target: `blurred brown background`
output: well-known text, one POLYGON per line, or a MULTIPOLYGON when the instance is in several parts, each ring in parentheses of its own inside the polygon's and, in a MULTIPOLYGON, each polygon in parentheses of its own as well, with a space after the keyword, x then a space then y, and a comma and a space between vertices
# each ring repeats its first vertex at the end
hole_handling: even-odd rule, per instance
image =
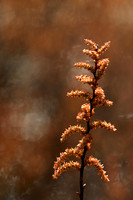
POLYGON ((86 71, 72 68, 75 62, 88 60, 89 58, 82 54, 82 49, 86 47, 83 43, 84 38, 92 39, 101 45, 105 42, 111 40, 111 47, 103 56, 109 57, 111 62, 108 70, 100 83, 104 89, 107 98, 114 101, 114 106, 110 108, 99 108, 96 113, 95 118, 109 121, 115 124, 118 131, 116 134, 101 129, 93 132, 94 139, 91 152, 95 156, 104 164, 111 182, 107 183, 102 182, 95 169, 91 168, 85 169, 85 181, 87 184, 85 191, 85 200, 133 200, 133 136, 132 132, 133 128, 133 94, 132 90, 133 66, 132 56, 133 52, 133 0, 127 0, 27 0, 0 0, 0 200, 75 200, 79 198, 74 193, 79 190, 79 173, 76 171, 70 171, 65 173, 57 180, 52 180, 53 166, 54 161, 61 151, 68 147, 73 146, 78 143, 76 137, 72 136, 64 144, 60 144, 59 139, 62 132, 70 125, 76 124, 75 117, 79 110, 83 100, 77 99, 68 99, 65 97, 67 90, 83 88, 74 78, 75 75, 85 74, 86 71))

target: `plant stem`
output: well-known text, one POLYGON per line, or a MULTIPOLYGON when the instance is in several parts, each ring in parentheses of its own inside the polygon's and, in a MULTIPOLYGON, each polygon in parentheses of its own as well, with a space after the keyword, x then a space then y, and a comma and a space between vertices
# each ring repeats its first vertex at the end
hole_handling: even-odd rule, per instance
POLYGON ((87 149, 86 145, 84 148, 83 156, 81 158, 81 163, 80 176, 80 200, 83 200, 84 189, 83 184, 83 180, 84 166, 85 168, 84 161, 87 149))
MULTIPOLYGON (((83 181, 84 169, 85 165, 84 162, 87 150, 87 146, 85 146, 84 149, 83 154, 81 158, 81 162, 80 175, 80 192, 79 194, 80 200, 83 200, 84 194, 84 188, 83 181)), ((90 101, 90 116, 92 115, 92 111, 93 107, 92 103, 95 97, 95 89, 93 89, 93 95, 91 100, 90 101)), ((97 82, 96 76, 97 66, 97 60, 95 63, 95 70, 93 74, 96 82, 97 82)), ((87 124, 87 130, 86 134, 89 134, 90 130, 90 121, 88 121, 87 124)))

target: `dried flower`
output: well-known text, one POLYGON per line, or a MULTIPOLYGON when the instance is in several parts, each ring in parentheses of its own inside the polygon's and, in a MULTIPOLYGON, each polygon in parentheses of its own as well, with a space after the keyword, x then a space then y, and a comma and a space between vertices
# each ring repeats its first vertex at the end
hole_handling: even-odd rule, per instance
POLYGON ((90 134, 86 134, 86 136, 85 134, 81 140, 79 140, 78 146, 77 144, 78 151, 83 150, 81 149, 85 149, 84 148, 88 143, 89 147, 90 147, 92 140, 92 136, 91 138, 90 134))
POLYGON ((97 65, 98 68, 96 76, 97 80, 101 78, 101 77, 104 73, 106 70, 109 63, 109 59, 102 59, 101 61, 100 59, 97 65))
POLYGON ((104 100, 102 105, 105 106, 109 107, 113 105, 113 101, 105 100, 104 100))
POLYGON ((60 157, 57 157, 57 161, 55 162, 54 163, 54 167, 52 168, 56 169, 61 165, 63 164, 66 159, 70 156, 74 156, 78 158, 80 158, 83 152, 83 150, 79 150, 79 149, 75 147, 76 148, 72 148, 68 149, 68 147, 65 151, 65 152, 60 153, 60 157))
POLYGON ((76 118, 78 122, 83 121, 81 120, 89 121, 91 117, 95 112, 94 111, 94 107, 91 111, 90 113, 90 104, 86 104, 88 103, 84 104, 81 106, 81 112, 79 112, 76 118))
POLYGON ((90 103, 88 104, 86 103, 81 106, 81 110, 87 113, 90 112, 90 103))
POLYGON ((97 67, 98 69, 107 67, 108 66, 110 61, 109 60, 108 58, 100 60, 99 60, 97 64, 97 67))
POLYGON ((116 131, 117 130, 114 125, 113 126, 110 122, 108 123, 105 121, 104 121, 98 120, 100 121, 95 121, 90 124, 90 128, 93 129, 100 128, 104 128, 112 131, 116 131))
POLYGON ((76 76, 76 79, 80 81, 84 84, 86 83, 90 84, 94 84, 95 83, 94 78, 93 79, 90 75, 89 77, 86 75, 79 75, 81 76, 76 76))
POLYGON ((89 70, 93 73, 94 73, 94 67, 91 65, 87 63, 81 62, 77 62, 79 63, 75 63, 74 66, 75 67, 83 68, 89 70))
POLYGON ((73 89, 71 92, 67 92, 67 97, 83 97, 87 100, 90 100, 92 98, 92 94, 88 93, 90 92, 84 92, 83 90, 81 91, 77 90, 73 91, 73 89))
POLYGON ((60 141, 63 142, 67 137, 67 136, 72 134, 75 133, 80 132, 78 133, 85 134, 86 133, 86 129, 83 127, 80 126, 82 125, 77 125, 75 126, 69 126, 69 128, 67 129, 62 133, 60 141))
POLYGON ((95 93, 95 97, 92 103, 93 107, 103 106, 107 106, 108 107, 113 105, 113 102, 106 99, 105 100, 105 95, 103 89, 99 87, 97 89, 96 87, 95 93))
POLYGON ((92 50, 84 49, 83 52, 84 54, 88 55, 94 60, 98 60, 99 59, 99 55, 96 51, 92 50))
POLYGON ((79 162, 78 164, 77 160, 76 162, 72 161, 68 162, 64 162, 63 165, 62 165, 55 170, 53 175, 53 179, 57 179, 58 177, 59 176, 64 172, 70 169, 73 169, 80 170, 81 166, 79 162))
POLYGON ((110 46, 110 43, 112 42, 109 41, 107 42, 103 45, 102 45, 100 49, 98 49, 98 51, 99 55, 100 55, 106 51, 110 46))
MULTIPOLYGON (((83 120, 87 121, 86 120, 86 116, 84 112, 79 112, 76 117, 77 121, 80 122, 83 120)), ((89 114, 87 118, 90 119, 90 115, 89 114)))
POLYGON ((92 156, 88 157, 85 159, 85 165, 90 166, 95 166, 98 173, 98 174, 101 178, 102 179, 108 182, 110 181, 108 177, 108 175, 106 175, 106 171, 103 170, 104 167, 97 158, 95 158, 92 156))
POLYGON ((92 40, 84 39, 84 43, 91 46, 93 50, 97 50, 98 49, 98 45, 94 42, 92 40))
POLYGON ((101 87, 97 87, 95 91, 95 97, 102 98, 100 99, 105 99, 105 96, 104 91, 101 87))

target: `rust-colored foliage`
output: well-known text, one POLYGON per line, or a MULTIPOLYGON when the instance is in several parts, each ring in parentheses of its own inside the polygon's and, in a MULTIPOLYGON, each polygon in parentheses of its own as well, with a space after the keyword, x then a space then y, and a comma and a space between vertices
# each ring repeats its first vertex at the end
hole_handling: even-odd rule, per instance
POLYGON ((87 166, 95 166, 99 176, 104 180, 108 182, 110 181, 103 168, 104 168, 98 159, 92 156, 86 156, 86 152, 90 150, 91 145, 93 138, 91 133, 92 129, 100 128, 104 128, 112 131, 116 131, 116 128, 109 122, 99 120, 91 122, 91 119, 95 112, 96 107, 105 106, 109 107, 114 103, 105 98, 104 90, 100 87, 98 82, 106 70, 109 63, 109 59, 100 59, 100 56, 110 47, 110 42, 106 42, 104 45, 99 48, 97 44, 91 40, 85 39, 84 43, 90 47, 89 49, 84 49, 82 53, 89 55, 93 61, 95 65, 91 65, 83 62, 79 62, 74 64, 75 67, 83 68, 88 70, 92 73, 93 77, 85 75, 76 76, 77 80, 84 84, 88 84, 92 89, 92 93, 81 90, 82 91, 77 90, 66 93, 68 97, 82 97, 86 99, 87 103, 81 105, 81 111, 77 114, 76 118, 79 123, 83 120, 87 123, 86 129, 79 124, 75 125, 76 126, 71 126, 67 129, 62 134, 60 141, 62 142, 70 135, 78 132, 83 136, 75 148, 66 149, 64 152, 60 153, 60 158, 59 156, 54 164, 54 173, 53 178, 56 179, 61 173, 70 169, 76 169, 80 171, 80 190, 79 194, 80 200, 83 200, 83 190, 84 192, 83 176, 84 168, 87 166), (81 162, 77 162, 72 161, 66 162, 69 156, 74 156, 82 160, 81 162))

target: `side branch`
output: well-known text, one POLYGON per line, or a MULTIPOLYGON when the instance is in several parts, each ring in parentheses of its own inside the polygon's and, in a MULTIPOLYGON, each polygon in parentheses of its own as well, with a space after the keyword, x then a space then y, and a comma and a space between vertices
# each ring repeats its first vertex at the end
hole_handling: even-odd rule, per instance
POLYGON ((63 142, 67 137, 68 136, 74 133, 78 133, 76 132, 83 134, 83 136, 86 132, 86 130, 83 126, 82 128, 81 125, 77 125, 75 126, 69 126, 69 128, 64 131, 61 136, 60 141, 63 142))
POLYGON ((115 131, 117 130, 114 125, 113 126, 110 122, 108 123, 105 121, 104 121, 98 120, 100 121, 95 121, 90 124, 90 128, 93 129, 100 128, 104 128, 108 130, 115 131))
POLYGON ((97 158, 94 158, 93 156, 89 156, 91 157, 86 158, 85 163, 86 166, 95 166, 98 173, 98 174, 101 178, 102 179, 108 182, 110 181, 108 177, 108 175, 106 175, 106 171, 103 170, 104 167, 97 158))
POLYGON ((71 98, 78 97, 83 97, 87 100, 89 100, 93 97, 92 96, 89 92, 86 92, 82 90, 81 91, 77 90, 73 91, 73 89, 71 92, 67 92, 67 97, 73 97, 71 98))
POLYGON ((53 178, 55 179, 59 178, 57 177, 59 176, 64 172, 70 169, 75 169, 80 170, 81 166, 79 162, 78 164, 77 160, 76 162, 72 161, 68 162, 63 163, 63 165, 61 165, 61 166, 57 168, 58 169, 54 171, 54 173, 53 178))

